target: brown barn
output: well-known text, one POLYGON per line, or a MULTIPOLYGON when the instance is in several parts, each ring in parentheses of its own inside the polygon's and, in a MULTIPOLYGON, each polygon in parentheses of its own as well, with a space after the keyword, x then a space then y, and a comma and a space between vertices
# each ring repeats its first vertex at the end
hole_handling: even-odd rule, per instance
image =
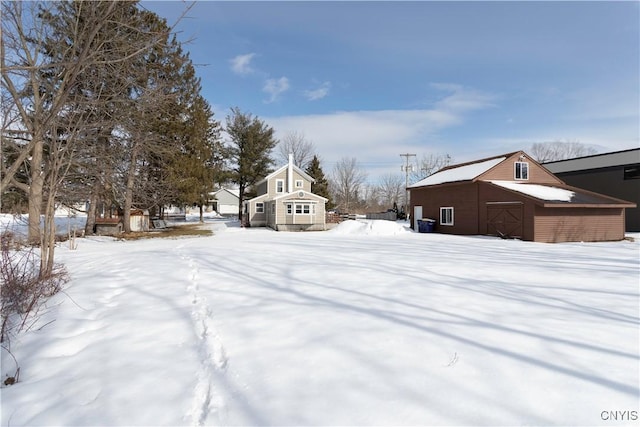
POLYGON ((540 242, 597 241, 620 240, 624 238, 625 224, 625 208, 634 208, 636 204, 578 188, 569 186, 522 151, 446 167, 434 174, 414 184, 409 186, 413 228, 417 230, 417 220, 429 218, 435 219, 435 232, 463 235, 489 235, 540 242))

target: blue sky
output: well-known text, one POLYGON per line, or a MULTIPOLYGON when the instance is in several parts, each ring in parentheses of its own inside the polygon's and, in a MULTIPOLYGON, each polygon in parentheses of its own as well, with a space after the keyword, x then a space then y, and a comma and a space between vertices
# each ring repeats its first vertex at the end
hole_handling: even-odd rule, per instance
MULTIPOLYGON (((279 138, 294 130, 313 142, 327 172, 343 157, 355 157, 374 183, 383 174, 400 172, 401 153, 430 154, 448 152, 456 163, 531 147, 531 143, 557 140, 577 141, 594 146, 600 152, 640 147, 640 2, 319 2, 238 2, 198 1, 176 28, 202 79, 203 93, 222 123, 232 106, 258 116, 275 129, 279 138)), ((174 24, 189 2, 144 1, 142 5, 174 24)))

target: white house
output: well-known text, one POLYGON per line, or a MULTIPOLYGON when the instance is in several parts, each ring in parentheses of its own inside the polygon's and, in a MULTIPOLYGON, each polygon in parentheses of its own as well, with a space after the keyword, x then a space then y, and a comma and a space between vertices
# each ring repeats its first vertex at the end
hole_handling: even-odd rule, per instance
POLYGON ((210 203, 214 211, 221 215, 229 216, 232 215, 238 215, 239 209, 239 189, 232 189, 222 188, 214 192, 210 193, 210 203))

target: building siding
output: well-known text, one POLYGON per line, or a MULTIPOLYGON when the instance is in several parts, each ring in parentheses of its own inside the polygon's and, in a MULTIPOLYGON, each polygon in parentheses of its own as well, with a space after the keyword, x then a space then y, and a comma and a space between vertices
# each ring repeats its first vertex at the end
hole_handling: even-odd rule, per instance
POLYGON ((625 225, 627 231, 640 231, 640 179, 624 179, 624 172, 625 166, 616 166, 600 169, 596 169, 567 172, 563 172, 556 174, 560 177, 569 185, 618 198, 635 203, 638 206, 634 208, 626 208, 625 225))
POLYGON ((256 186, 256 193, 258 196, 264 194, 266 194, 268 191, 268 185, 267 187, 268 182, 265 181, 256 186))
POLYGON ((287 169, 285 169, 267 181, 258 185, 258 195, 268 193, 272 197, 276 197, 291 192, 302 190, 309 192, 311 192, 311 182, 310 182, 294 169, 293 174, 293 187, 291 191, 287 191, 288 180, 287 175, 287 169), (275 192, 278 179, 283 181, 283 187, 284 191, 280 193, 275 192), (295 188, 295 180, 303 180, 303 188, 295 188))
POLYGON ((435 231, 448 234, 462 234, 466 235, 479 234, 478 221, 478 187, 477 183, 467 183, 463 184, 448 184, 411 190, 411 208, 410 212, 414 212, 414 206, 422 206, 422 214, 423 218, 430 218, 436 220, 435 231), (454 207, 454 226, 449 226, 440 224, 440 207, 454 207))
POLYGON ((554 184, 562 183, 562 181, 556 177, 529 157, 527 156, 522 160, 519 159, 520 155, 519 153, 511 156, 488 171, 478 178, 484 181, 491 180, 497 180, 514 181, 515 179, 514 173, 515 162, 523 161, 528 163, 528 178, 527 182, 554 184))
POLYGON ((624 238, 624 209, 602 208, 546 208, 538 206, 535 210, 535 241, 548 243, 584 241, 616 241, 624 238))

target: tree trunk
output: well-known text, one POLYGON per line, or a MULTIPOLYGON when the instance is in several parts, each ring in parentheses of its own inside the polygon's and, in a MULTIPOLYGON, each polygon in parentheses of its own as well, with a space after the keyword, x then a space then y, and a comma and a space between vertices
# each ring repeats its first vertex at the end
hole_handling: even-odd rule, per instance
POLYGON ((41 232, 40 223, 42 208, 44 179, 42 167, 43 157, 43 149, 44 143, 39 134, 33 138, 37 138, 36 142, 33 148, 32 152, 29 193, 28 198, 29 207, 28 208, 29 215, 28 226, 28 240, 30 244, 36 244, 41 243, 41 232))
POLYGON ((204 214, 203 203, 199 204, 199 221, 200 223, 204 223, 204 219, 203 212, 204 214))
POLYGON ((42 235, 41 246, 40 251, 41 255, 40 260, 40 269, 39 274, 40 278, 45 278, 50 276, 53 270, 54 262, 56 228, 55 223, 55 194, 50 194, 46 203, 44 219, 44 227, 42 235))
POLYGON ((241 227, 245 225, 243 221, 243 207, 244 189, 245 191, 243 184, 239 184, 239 213, 238 217, 240 221, 241 225, 241 227))
POLYGON ((95 187, 94 186, 91 193, 89 203, 89 207, 87 211, 87 220, 85 226, 85 235, 89 235, 94 234, 95 225, 96 221, 97 210, 98 198, 95 187))
POLYGON ((134 146, 132 150, 129 168, 127 176, 125 192, 124 204, 123 209, 123 224, 125 232, 130 233, 131 231, 130 216, 130 212, 132 207, 133 201, 133 196, 135 180, 136 165, 137 161, 138 147, 134 146))

